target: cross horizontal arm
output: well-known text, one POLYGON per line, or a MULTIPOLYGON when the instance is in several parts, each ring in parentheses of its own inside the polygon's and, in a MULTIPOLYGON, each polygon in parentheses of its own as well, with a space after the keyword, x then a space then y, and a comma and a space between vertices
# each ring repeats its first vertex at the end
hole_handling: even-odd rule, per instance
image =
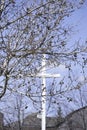
POLYGON ((27 76, 32 77, 34 77, 37 78, 35 77, 44 78, 42 77, 47 78, 56 78, 60 77, 60 74, 38 74, 34 75, 32 74, 27 76))

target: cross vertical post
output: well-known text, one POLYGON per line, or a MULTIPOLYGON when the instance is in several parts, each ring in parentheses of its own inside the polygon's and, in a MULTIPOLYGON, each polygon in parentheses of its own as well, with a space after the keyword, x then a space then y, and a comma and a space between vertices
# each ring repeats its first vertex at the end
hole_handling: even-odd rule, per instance
POLYGON ((46 54, 43 54, 42 65, 42 73, 37 75, 37 77, 43 78, 42 79, 42 107, 41 116, 42 120, 41 125, 42 130, 46 130, 46 78, 56 78, 60 77, 60 74, 47 74, 46 71, 46 54))
POLYGON ((41 114, 42 118, 42 123, 41 121, 42 130, 45 130, 46 128, 46 80, 44 75, 46 71, 45 68, 46 64, 46 60, 45 62, 46 58, 45 60, 46 56, 47 55, 43 54, 42 65, 42 116, 41 114))

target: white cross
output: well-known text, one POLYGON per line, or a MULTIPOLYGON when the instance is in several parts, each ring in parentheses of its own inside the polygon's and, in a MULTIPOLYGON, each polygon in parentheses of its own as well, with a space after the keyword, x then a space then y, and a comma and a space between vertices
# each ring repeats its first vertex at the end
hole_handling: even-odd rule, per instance
POLYGON ((46 130, 46 78, 56 78, 60 77, 60 74, 46 74, 46 70, 45 65, 46 67, 46 60, 45 62, 46 56, 47 55, 43 54, 42 65, 42 73, 41 74, 37 74, 36 76, 42 78, 42 110, 41 114, 42 122, 41 121, 42 130, 46 130))

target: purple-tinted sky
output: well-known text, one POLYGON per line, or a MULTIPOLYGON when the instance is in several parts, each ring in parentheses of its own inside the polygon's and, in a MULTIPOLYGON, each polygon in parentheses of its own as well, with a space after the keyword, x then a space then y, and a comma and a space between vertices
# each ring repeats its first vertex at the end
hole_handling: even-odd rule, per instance
POLYGON ((84 5, 79 9, 76 10, 71 16, 69 20, 70 26, 71 24, 74 28, 75 29, 75 33, 74 31, 70 38, 72 41, 72 39, 75 40, 79 40, 77 39, 83 40, 81 41, 87 40, 87 0, 84 5))

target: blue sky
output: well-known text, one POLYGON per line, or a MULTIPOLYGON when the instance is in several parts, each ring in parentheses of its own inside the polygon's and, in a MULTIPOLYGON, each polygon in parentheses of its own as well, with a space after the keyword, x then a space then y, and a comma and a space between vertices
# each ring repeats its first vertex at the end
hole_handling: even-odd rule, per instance
POLYGON ((70 37, 71 41, 74 41, 79 39, 83 41, 86 40, 87 40, 87 0, 86 0, 85 4, 79 9, 78 9, 73 13, 68 21, 69 24, 70 22, 70 26, 71 24, 74 28, 73 31, 75 28, 75 32, 73 32, 73 33, 70 37))

